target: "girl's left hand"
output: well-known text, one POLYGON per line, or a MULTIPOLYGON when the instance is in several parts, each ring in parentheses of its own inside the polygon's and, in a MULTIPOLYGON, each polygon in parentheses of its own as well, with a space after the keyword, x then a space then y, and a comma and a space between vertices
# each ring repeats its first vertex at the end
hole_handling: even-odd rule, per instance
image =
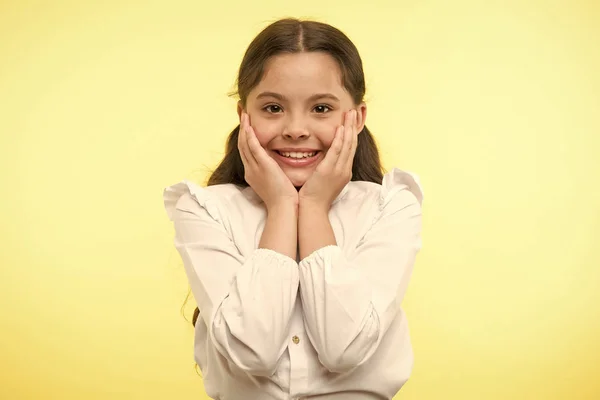
POLYGON ((351 110, 346 113, 345 118, 344 125, 337 128, 333 141, 323 160, 319 164, 311 176, 302 187, 299 192, 299 205, 306 204, 328 211, 332 203, 342 190, 350 181, 352 177, 352 167, 357 145, 357 110, 351 110))

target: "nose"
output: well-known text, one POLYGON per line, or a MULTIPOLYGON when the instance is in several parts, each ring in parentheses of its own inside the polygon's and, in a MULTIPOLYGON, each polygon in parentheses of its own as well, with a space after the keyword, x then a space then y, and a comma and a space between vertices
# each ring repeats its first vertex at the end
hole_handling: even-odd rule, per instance
POLYGON ((311 135, 307 129, 303 118, 297 117, 293 117, 289 119, 289 121, 283 131, 283 136, 291 140, 295 140, 307 138, 311 135))

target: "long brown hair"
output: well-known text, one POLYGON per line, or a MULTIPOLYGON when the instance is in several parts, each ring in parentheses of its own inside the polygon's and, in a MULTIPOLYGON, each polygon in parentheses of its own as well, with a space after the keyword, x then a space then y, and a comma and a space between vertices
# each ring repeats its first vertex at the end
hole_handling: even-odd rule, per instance
MULTIPOLYGON (((341 72, 342 83, 357 105, 363 101, 366 88, 362 61, 356 47, 344 33, 330 25, 319 22, 287 18, 276 21, 261 31, 251 43, 245 53, 239 69, 237 81, 237 90, 234 94, 239 95, 241 105, 245 107, 248 94, 262 79, 267 61, 272 57, 278 55, 305 52, 321 52, 329 54, 338 62, 341 72)), ((357 147, 353 162, 352 181, 366 181, 382 184, 383 174, 379 153, 375 140, 370 131, 365 126, 358 136, 357 147)), ((225 184, 230 183, 242 186, 249 186, 244 177, 244 168, 237 145, 240 126, 238 124, 229 135, 226 145, 224 158, 208 179, 207 185, 225 184)), ((199 313, 198 308, 195 308, 192 322, 195 326, 199 313)))

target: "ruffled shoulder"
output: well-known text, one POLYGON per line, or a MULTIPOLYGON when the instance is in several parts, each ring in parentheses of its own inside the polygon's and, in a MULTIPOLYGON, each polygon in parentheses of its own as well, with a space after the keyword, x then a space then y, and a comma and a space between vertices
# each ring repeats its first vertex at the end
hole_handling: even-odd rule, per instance
POLYGON ((420 205, 422 205, 423 199, 423 191, 418 177, 416 174, 396 168, 395 168, 384 175, 382 185, 380 199, 380 208, 383 209, 388 203, 399 191, 407 189, 416 197, 420 205))
POLYGON ((219 212, 218 201, 214 193, 207 189, 187 180, 181 182, 164 189, 163 196, 164 207, 170 220, 172 221, 177 208, 186 211, 184 201, 184 197, 190 198, 207 211, 210 216, 217 222, 221 222, 221 213, 219 212))

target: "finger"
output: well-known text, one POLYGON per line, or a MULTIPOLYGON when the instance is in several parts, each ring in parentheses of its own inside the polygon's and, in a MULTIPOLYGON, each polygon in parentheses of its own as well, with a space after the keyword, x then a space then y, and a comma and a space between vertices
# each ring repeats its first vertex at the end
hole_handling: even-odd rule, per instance
POLYGON ((346 113, 344 123, 344 134, 341 152, 338 159, 337 166, 341 168, 345 168, 350 151, 351 146, 352 134, 352 126, 353 110, 346 113))
POLYGON ((327 170, 333 170, 337 163, 340 156, 342 150, 344 131, 344 126, 340 125, 336 130, 334 137, 329 149, 326 154, 323 160, 319 165, 318 168, 323 168, 327 170))
POLYGON ((244 113, 242 112, 240 119, 240 121, 238 133, 238 140, 237 144, 240 155, 241 158, 244 165, 248 164, 247 163, 247 159, 246 155, 244 151, 243 144, 245 142, 244 125, 244 113))
POLYGON ((346 167, 351 170, 353 162, 357 147, 358 137, 358 113, 356 110, 354 113, 355 117, 352 120, 352 125, 351 144, 350 151, 346 163, 346 167))
POLYGON ((245 112, 242 117, 242 124, 240 127, 240 148, 243 153, 247 163, 247 167, 253 167, 256 165, 257 161, 253 155, 248 145, 248 139, 249 117, 245 112))
POLYGON ((238 140, 238 147, 242 161, 244 164, 245 168, 249 168, 253 166, 254 161, 249 151, 247 144, 247 136, 246 132, 247 122, 247 117, 245 113, 242 113, 240 124, 238 140))
POLYGON ((246 128, 247 140, 249 150, 256 162, 260 164, 267 162, 269 157, 268 155, 258 140, 254 131, 252 127, 248 125, 246 128))

